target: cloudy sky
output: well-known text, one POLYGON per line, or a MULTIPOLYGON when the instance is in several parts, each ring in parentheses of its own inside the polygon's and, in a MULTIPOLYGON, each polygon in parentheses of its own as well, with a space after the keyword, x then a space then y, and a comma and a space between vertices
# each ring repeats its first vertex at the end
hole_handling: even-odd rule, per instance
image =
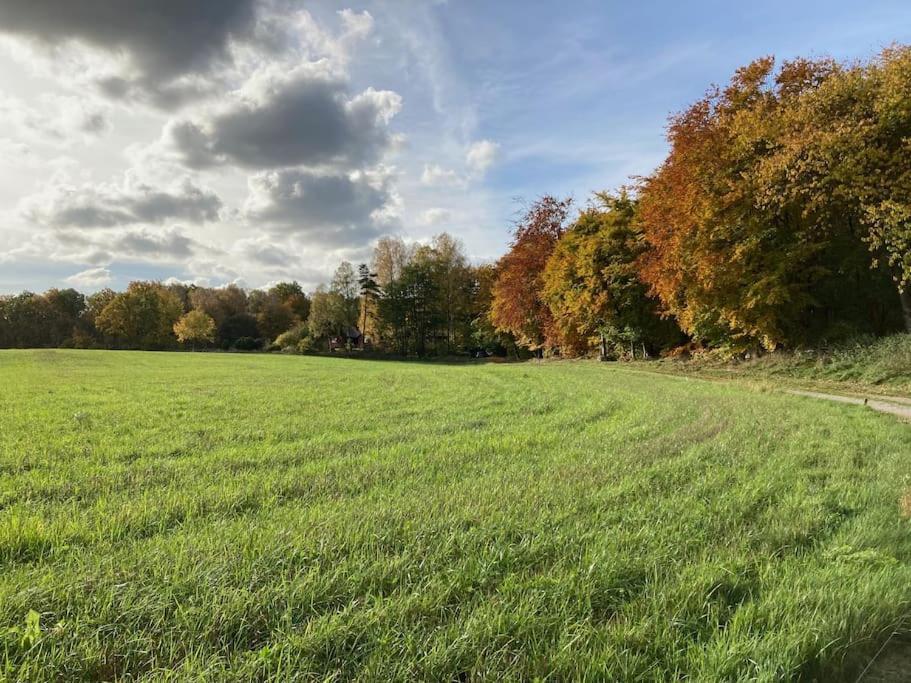
POLYGON ((505 247, 516 200, 550 193, 571 194, 581 203, 595 190, 618 187, 631 175, 649 173, 665 152, 663 130, 667 115, 695 99, 713 82, 724 82, 734 68, 760 55, 866 57, 891 42, 911 42, 911 4, 904 0, 768 0, 745 8, 725 0, 661 1, 569 0, 531 3, 520 0, 379 0, 349 3, 285 0, 0 0, 0 292, 73 285, 87 291, 146 278, 255 286, 293 278, 311 287, 326 278, 340 260, 365 261, 376 238, 388 233, 419 241, 445 230, 461 238, 476 261, 494 259, 505 247))

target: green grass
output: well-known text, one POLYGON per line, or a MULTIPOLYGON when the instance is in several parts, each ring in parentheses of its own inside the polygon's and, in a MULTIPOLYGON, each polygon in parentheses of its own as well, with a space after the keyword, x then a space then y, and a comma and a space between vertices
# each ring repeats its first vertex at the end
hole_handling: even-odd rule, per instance
POLYGON ((468 679, 709 680, 838 679, 858 670, 894 629, 905 630, 911 611, 911 523, 900 516, 899 500, 911 483, 911 427, 858 407, 589 363, 446 365, 279 356, 69 351, 0 352, 0 676, 11 680, 464 680, 468 679))
POLYGON ((636 364, 654 370, 712 378, 737 377, 823 390, 842 391, 911 396, 911 334, 902 333, 880 338, 863 338, 827 349, 772 353, 752 360, 735 362, 709 355, 689 360, 664 359, 657 363, 636 364))

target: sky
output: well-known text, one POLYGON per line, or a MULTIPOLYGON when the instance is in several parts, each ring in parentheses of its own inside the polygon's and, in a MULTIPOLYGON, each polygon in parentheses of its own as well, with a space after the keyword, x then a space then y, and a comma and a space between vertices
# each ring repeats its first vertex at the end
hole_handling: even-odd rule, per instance
POLYGON ((387 234, 422 243, 443 230, 461 239, 473 262, 492 261, 507 248, 512 220, 523 203, 546 193, 572 197, 583 207, 594 191, 615 189, 653 170, 666 154, 665 127, 668 116, 698 99, 711 85, 725 83, 736 68, 764 55, 864 59, 890 44, 911 42, 911 4, 905 0, 767 0, 761 3, 576 0, 529 2, 521 0, 378 0, 345 3, 312 0, 0 0, 0 293, 71 286, 89 292, 139 279, 260 287, 282 280, 297 280, 309 290, 327 279, 340 261, 368 262, 375 240, 387 234))

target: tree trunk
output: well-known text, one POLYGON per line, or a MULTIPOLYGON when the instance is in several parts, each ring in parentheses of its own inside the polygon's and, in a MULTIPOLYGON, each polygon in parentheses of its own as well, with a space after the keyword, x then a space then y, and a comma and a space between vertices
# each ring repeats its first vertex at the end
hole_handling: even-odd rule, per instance
POLYGON ((900 301, 901 301, 904 323, 906 332, 911 333, 911 290, 908 286, 899 291, 900 301))
POLYGON ((600 361, 607 361, 607 344, 605 336, 602 332, 600 335, 600 361))

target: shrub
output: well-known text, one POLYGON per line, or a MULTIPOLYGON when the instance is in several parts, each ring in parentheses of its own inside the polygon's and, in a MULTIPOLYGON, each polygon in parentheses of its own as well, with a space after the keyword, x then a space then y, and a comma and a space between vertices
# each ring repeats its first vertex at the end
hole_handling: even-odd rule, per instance
POLYGON ((251 351, 258 350, 263 347, 261 341, 252 337, 240 337, 234 342, 233 347, 235 350, 244 351, 251 351))
POLYGON ((300 342, 306 335, 308 329, 306 324, 300 324, 279 335, 275 341, 275 345, 282 349, 291 348, 296 348, 300 342))
POLYGON ((88 332, 77 328, 74 331, 72 339, 72 344, 74 348, 83 349, 97 348, 99 345, 97 340, 88 332))

